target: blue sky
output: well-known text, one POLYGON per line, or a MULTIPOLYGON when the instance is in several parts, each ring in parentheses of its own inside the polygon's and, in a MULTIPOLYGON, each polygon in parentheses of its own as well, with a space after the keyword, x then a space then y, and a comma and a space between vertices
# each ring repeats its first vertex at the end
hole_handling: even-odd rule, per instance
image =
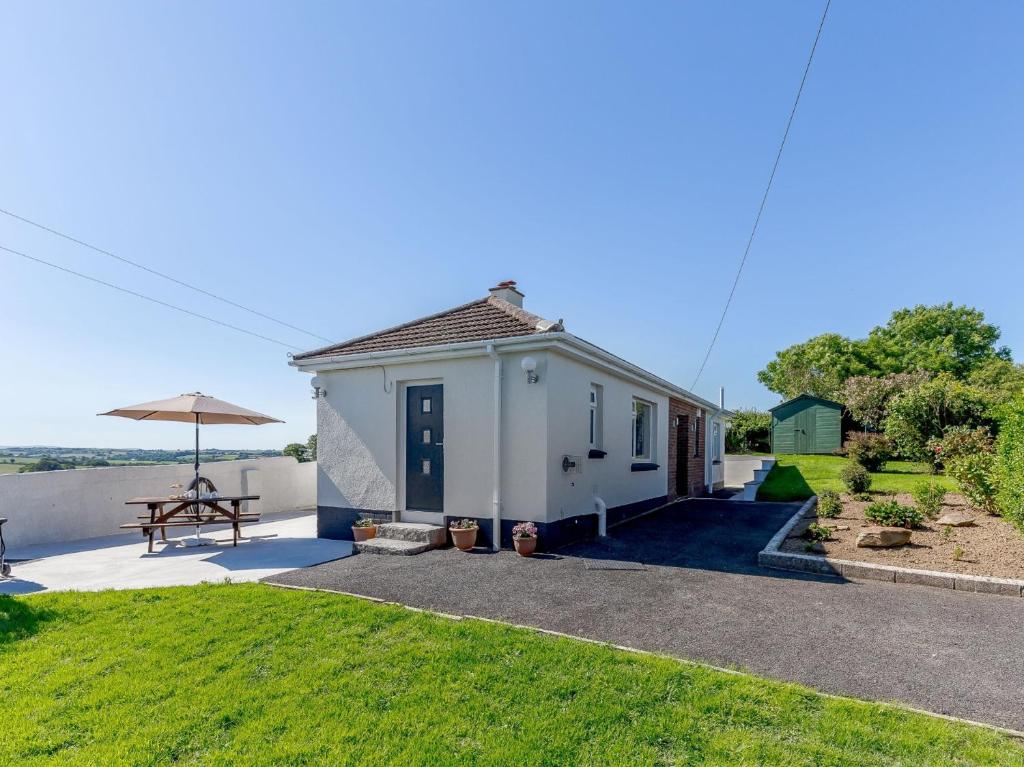
MULTIPOLYGON (((5 74, 0 114, 0 206, 339 341, 473 299, 499 279, 518 279, 529 309, 685 387, 693 380, 742 252, 821 12, 821 3, 450 3, 4 3, 0 10, 0 66, 5 74)), ((859 2, 835 1, 766 212, 729 317, 696 392, 711 397, 725 384, 729 405, 767 406, 777 401, 754 377, 777 349, 824 331, 861 336, 900 306, 951 300, 981 307, 1020 360, 1024 342, 1021 302, 1024 195, 1024 50, 1019 43, 1024 7, 1020 3, 859 2)), ((277 447, 310 434, 316 424, 305 377, 287 366, 284 348, 207 324, 0 252, 0 303, 5 331, 0 444, 188 447, 188 428, 94 417, 108 408, 199 389, 287 420, 283 426, 209 428, 203 441, 218 447, 277 447)), ((0 243, 305 348, 320 342, 207 299, 1 216, 0 243)))

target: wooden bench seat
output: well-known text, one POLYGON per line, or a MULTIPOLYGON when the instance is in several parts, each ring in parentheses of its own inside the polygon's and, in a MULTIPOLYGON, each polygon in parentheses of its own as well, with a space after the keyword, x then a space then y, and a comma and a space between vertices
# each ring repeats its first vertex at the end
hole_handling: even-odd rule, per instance
MULTIPOLYGON (((197 520, 191 520, 175 519, 162 522, 158 521, 151 522, 147 520, 134 523, 126 523, 119 526, 124 529, 142 529, 166 527, 191 527, 218 524, 230 525, 236 520, 229 520, 222 517, 218 518, 213 518, 197 520)), ((241 515, 236 522, 250 522, 259 520, 259 515, 241 515)))
MULTIPOLYGON (((230 524, 232 521, 224 517, 213 517, 207 518, 205 516, 200 524, 210 524, 221 523, 230 524)), ((238 521, 258 521, 260 517, 259 513, 252 512, 239 515, 238 521)), ((176 515, 173 520, 163 523, 169 526, 183 518, 182 515, 176 515)), ((150 520, 150 515, 138 515, 137 519, 146 521, 150 520)), ((194 524, 193 520, 190 524, 194 524)), ((153 523, 158 525, 161 523, 153 523)))

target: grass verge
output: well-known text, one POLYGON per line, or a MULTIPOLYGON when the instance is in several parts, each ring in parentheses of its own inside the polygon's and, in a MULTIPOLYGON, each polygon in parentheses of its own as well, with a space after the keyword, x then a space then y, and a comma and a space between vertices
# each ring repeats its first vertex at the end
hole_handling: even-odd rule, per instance
POLYGON ((253 584, 92 593, 45 594, 0 601, 0 761, 22 765, 438 765, 461 764, 514 765, 1022 765, 1024 748, 993 732, 879 705, 823 697, 804 688, 473 620, 458 621, 330 594, 284 590, 253 584))
MULTIPOLYGON (((848 459, 836 456, 816 455, 778 455, 778 462, 759 489, 758 500, 767 501, 786 501, 803 500, 824 490, 845 491, 840 476, 841 469, 848 463, 848 459)), ((920 482, 935 480, 951 491, 958 490, 955 481, 943 475, 931 475, 927 464, 904 461, 889 461, 882 472, 872 473, 871 491, 879 493, 910 493, 920 482)))

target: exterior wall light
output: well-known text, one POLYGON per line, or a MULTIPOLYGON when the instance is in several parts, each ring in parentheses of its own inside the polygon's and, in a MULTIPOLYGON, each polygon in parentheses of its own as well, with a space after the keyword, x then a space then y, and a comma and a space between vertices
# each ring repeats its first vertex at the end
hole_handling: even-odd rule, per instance
POLYGON ((313 388, 312 399, 325 398, 327 393, 324 387, 324 380, 319 376, 314 376, 310 382, 313 388))
POLYGON ((537 362, 533 357, 527 356, 522 359, 521 364, 522 369, 526 372, 528 385, 538 383, 539 377, 536 372, 537 362))

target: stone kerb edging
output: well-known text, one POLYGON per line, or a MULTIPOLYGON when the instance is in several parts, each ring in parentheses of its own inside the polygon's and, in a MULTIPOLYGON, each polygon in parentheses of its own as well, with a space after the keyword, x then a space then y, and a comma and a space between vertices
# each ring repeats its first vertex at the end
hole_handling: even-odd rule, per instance
POLYGON ((992 594, 1024 598, 1024 580, 1019 580, 915 569, 828 558, 815 555, 779 551, 782 544, 796 525, 816 508, 818 498, 812 495, 775 535, 758 555, 758 563, 761 567, 836 576, 852 580, 870 580, 930 586, 972 593, 992 594))

